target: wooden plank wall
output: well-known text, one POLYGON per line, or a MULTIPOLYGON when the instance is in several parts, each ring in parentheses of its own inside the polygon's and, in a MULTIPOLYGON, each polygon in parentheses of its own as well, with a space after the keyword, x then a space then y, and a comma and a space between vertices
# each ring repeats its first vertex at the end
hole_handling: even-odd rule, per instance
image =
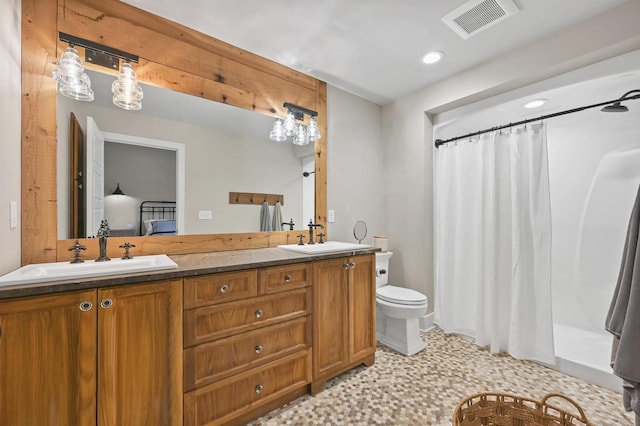
MULTIPOLYGON (((313 78, 175 23, 115 0, 23 0, 22 43, 22 89, 23 93, 22 112, 22 264, 67 260, 72 256, 66 249, 73 243, 69 240, 57 240, 56 131, 56 88, 51 73, 57 57, 66 46, 56 37, 59 31, 137 55, 142 59, 134 66, 140 81, 274 116, 284 116, 286 112, 282 105, 286 101, 318 111, 318 124, 323 137, 316 145, 316 222, 326 224, 326 84, 313 78)), ((165 237, 134 237, 129 239, 139 247, 138 254, 199 252, 264 247, 287 243, 301 231, 266 233, 223 234, 165 237)), ((83 238, 82 243, 89 246, 95 242, 83 238)))

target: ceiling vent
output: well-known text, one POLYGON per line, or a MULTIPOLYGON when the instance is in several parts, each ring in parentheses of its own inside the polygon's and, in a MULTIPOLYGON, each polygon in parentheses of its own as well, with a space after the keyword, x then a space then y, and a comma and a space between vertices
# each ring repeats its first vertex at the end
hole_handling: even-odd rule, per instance
POLYGON ((445 23, 464 39, 468 38, 490 27, 519 12, 518 6, 511 0, 470 0, 442 18, 445 23))

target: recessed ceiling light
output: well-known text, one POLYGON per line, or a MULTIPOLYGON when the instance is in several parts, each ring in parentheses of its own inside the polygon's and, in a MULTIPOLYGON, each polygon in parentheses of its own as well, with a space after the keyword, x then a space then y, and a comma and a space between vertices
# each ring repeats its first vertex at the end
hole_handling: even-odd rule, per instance
POLYGON ((530 109, 539 107, 547 103, 547 99, 538 99, 527 102, 524 106, 524 107, 530 109))
POLYGON ((422 62, 426 64, 433 64, 440 61, 440 60, 444 58, 444 53, 440 51, 433 51, 428 53, 422 58, 422 62))

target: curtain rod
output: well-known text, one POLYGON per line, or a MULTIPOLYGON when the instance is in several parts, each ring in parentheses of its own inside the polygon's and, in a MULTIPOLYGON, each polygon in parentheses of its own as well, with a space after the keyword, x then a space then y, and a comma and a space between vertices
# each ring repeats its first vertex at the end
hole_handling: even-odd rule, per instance
POLYGON ((506 124, 478 131, 444 140, 436 139, 434 143, 436 148, 440 147, 442 145, 455 141, 503 129, 543 120, 555 117, 569 114, 614 103, 619 103, 628 100, 640 99, 640 94, 632 96, 625 97, 626 94, 636 92, 640 92, 640 90, 633 90, 620 97, 622 98, 575 108, 551 114, 540 116, 536 118, 527 119, 513 123, 506 124))

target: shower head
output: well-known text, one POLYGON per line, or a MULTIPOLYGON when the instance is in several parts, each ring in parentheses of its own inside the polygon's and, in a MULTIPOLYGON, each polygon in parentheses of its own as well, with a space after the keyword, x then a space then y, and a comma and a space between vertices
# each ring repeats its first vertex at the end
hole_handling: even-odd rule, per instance
POLYGON ((619 100, 609 105, 604 106, 601 110, 603 112, 628 112, 629 108, 621 104, 621 101, 624 100, 636 99, 640 98, 640 90, 631 90, 620 97, 619 100), (638 93, 638 95, 633 96, 625 98, 632 93, 638 93))
POLYGON ((622 106, 620 102, 616 102, 614 103, 606 106, 601 109, 602 112, 628 112, 629 109, 627 107, 623 105, 622 106))
POLYGON ((305 172, 307 171, 303 172, 303 176, 306 177, 307 177, 312 174, 316 172, 315 171, 307 172, 305 172))

